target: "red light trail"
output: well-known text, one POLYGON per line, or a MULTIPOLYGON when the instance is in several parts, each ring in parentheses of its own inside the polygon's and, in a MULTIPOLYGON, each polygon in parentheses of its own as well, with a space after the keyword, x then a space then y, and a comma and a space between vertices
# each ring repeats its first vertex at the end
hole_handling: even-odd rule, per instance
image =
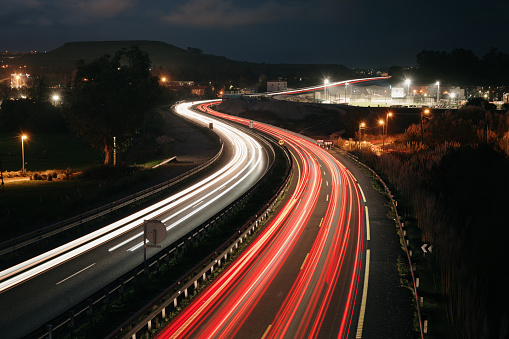
MULTIPOLYGON (((284 141, 298 161, 300 174, 296 186, 288 200, 273 219, 247 249, 204 291, 199 295, 164 329, 158 334, 158 338, 224 338, 252 336, 265 338, 328 337, 346 338, 349 334, 358 288, 364 245, 363 241, 364 215, 359 189, 351 173, 338 161, 322 148, 304 137, 269 125, 254 122, 253 127, 284 141), (304 246, 310 227, 315 230, 308 246, 304 246), (268 301, 278 304, 275 309, 267 309, 268 301), (293 264, 299 258, 304 259, 300 268, 293 264), (316 217, 321 218, 320 225, 316 225, 316 217), (324 193, 327 197, 325 207, 323 201, 324 193), (303 250, 308 252, 303 258, 303 250)), ((205 112, 246 125, 248 120, 219 113, 210 108, 211 102, 198 107, 205 112)))

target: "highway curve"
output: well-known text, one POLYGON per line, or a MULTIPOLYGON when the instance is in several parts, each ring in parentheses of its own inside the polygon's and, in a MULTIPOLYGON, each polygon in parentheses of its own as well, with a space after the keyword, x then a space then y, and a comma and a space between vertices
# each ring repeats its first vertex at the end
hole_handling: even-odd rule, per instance
MULTIPOLYGON (((354 335, 358 323, 353 321, 354 309, 360 299, 359 287, 364 249, 364 212, 360 189, 352 175, 341 163, 312 141, 302 136, 268 125, 252 122, 253 127, 278 139, 288 147, 297 162, 294 186, 272 220, 247 249, 203 292, 164 329, 159 333, 158 338, 307 338, 330 337, 345 338, 354 335)), ((207 103, 200 106, 202 110, 214 115, 248 125, 250 121, 216 112, 207 103)))
MULTIPOLYGON (((25 335, 34 329, 45 324, 53 318, 89 296, 124 274, 132 270, 143 262, 142 225, 144 220, 153 219, 161 220, 166 226, 168 233, 166 240, 161 244, 162 248, 167 246, 195 228, 239 197, 257 182, 267 170, 269 158, 266 150, 257 139, 212 117, 190 111, 190 103, 177 106, 177 112, 208 127, 211 122, 214 130, 224 142, 224 153, 217 170, 212 171, 208 177, 192 182, 180 192, 164 198, 153 205, 66 244, 21 263, 15 265, 0 272, 0 332, 2 338, 17 338, 25 335)), ((149 248, 147 252, 149 257, 163 249, 149 248)))

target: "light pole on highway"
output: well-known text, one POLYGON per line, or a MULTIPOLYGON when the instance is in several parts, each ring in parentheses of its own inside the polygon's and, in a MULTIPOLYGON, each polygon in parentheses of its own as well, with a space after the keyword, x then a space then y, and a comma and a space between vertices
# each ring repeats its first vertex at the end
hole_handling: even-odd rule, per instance
POLYGON ((329 82, 328 78, 327 80, 326 78, 324 81, 324 98, 326 104, 327 101, 327 86, 329 82))
POLYGON ((346 82, 345 85, 345 104, 347 104, 347 92, 348 82, 346 82))
POLYGON ((21 138, 22 157, 22 174, 26 173, 25 172, 25 167, 24 150, 24 140, 28 138, 27 137, 26 135, 22 135, 21 138))
POLYGON ((420 118, 421 132, 421 144, 424 144, 423 139, 423 116, 429 114, 429 109, 425 109, 423 112, 422 110, 420 116, 421 120, 420 118))
POLYGON ((410 85, 411 81, 410 79, 406 79, 405 82, 405 83, 407 86, 407 95, 410 96, 410 85))
POLYGON ((392 112, 388 112, 386 116, 385 127, 385 132, 387 136, 388 139, 388 118, 391 117, 392 117, 392 112))
POLYGON ((382 129, 382 133, 383 143, 382 150, 386 149, 385 148, 385 139, 384 124, 385 124, 384 120, 380 119, 379 122, 380 126, 381 124, 382 129))
POLYGON ((359 129, 359 144, 361 144, 362 140, 362 129, 365 129, 365 124, 363 121, 361 124, 360 122, 359 129))
POLYGON ((439 93, 440 86, 440 82, 438 81, 436 82, 437 88, 437 106, 439 106, 439 95, 440 91, 439 93))

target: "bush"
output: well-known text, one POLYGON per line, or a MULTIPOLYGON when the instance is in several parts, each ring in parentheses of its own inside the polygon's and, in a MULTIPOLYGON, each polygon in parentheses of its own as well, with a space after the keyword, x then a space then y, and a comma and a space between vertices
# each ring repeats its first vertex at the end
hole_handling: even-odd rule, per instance
POLYGON ((40 180, 40 178, 39 174, 35 173, 33 175, 33 180, 40 180))

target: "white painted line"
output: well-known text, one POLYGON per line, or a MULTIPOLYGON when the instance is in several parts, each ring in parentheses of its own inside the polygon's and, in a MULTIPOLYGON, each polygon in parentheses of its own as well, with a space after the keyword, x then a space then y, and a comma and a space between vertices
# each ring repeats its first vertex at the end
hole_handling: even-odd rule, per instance
POLYGON ((326 185, 328 186, 328 181, 326 181, 326 185))
POLYGON ((327 203, 329 200, 329 195, 327 195, 326 200, 327 203))
POLYGON ((358 183, 358 186, 360 190, 361 194, 363 198, 364 203, 366 203, 366 199, 362 189, 360 185, 358 183))
POLYGON ((91 267, 95 265, 95 263, 92 264, 85 268, 66 278, 55 284, 57 284, 58 285, 67 280, 75 276, 91 267))
POLYGON ((366 218, 366 237, 369 242, 370 239, 370 226, 369 219, 368 208, 369 207, 365 206, 366 218))
POLYGON ((319 227, 321 227, 323 220, 323 216, 320 222, 319 227))
POLYGON ((365 314, 367 297, 368 286, 369 274, 370 254, 370 251, 371 250, 367 249, 366 254, 366 259, 365 274, 363 290, 361 305, 357 330, 356 337, 356 339, 358 339, 362 338, 362 334, 365 314))

